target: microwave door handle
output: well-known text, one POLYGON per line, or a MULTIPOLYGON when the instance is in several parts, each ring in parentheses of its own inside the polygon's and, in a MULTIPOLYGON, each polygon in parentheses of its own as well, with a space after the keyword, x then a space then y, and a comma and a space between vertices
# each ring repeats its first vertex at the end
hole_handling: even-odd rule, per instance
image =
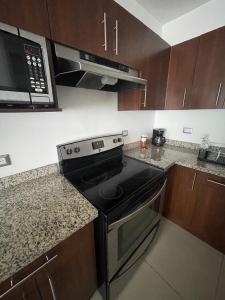
POLYGON ((115 229, 119 227, 124 223, 132 219, 138 215, 143 211, 160 196, 165 188, 167 181, 166 179, 162 187, 159 192, 155 195, 151 199, 146 201, 142 206, 130 214, 123 218, 109 225, 108 230, 110 231, 115 229))

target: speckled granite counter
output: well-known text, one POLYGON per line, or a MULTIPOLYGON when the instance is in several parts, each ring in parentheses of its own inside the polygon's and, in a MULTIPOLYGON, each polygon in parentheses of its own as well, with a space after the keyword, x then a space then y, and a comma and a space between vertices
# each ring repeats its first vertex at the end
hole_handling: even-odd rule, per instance
POLYGON ((162 168, 167 169, 173 165, 177 164, 195 169, 201 171, 224 177, 225 177, 225 167, 215 164, 202 162, 197 160, 197 151, 195 150, 174 146, 169 145, 165 145, 162 147, 157 147, 150 145, 149 149, 145 150, 145 152, 141 153, 138 147, 130 150, 126 150, 126 155, 133 157, 137 159, 142 160, 148 163, 162 168))
POLYGON ((0 189, 0 283, 17 271, 31 262, 87 224, 97 217, 97 211, 69 182, 62 176, 57 173, 53 173, 15 185, 11 185, 7 188, 0 189))

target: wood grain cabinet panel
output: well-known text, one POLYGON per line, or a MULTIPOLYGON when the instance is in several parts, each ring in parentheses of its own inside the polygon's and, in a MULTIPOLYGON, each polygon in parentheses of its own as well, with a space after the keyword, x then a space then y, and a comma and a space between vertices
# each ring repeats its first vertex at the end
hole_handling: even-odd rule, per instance
POLYGON ((47 256, 51 257, 58 256, 54 263, 49 266, 48 270, 53 283, 57 300, 65 300, 63 299, 72 300, 88 300, 97 288, 96 269, 93 224, 89 224, 77 232, 54 249, 49 252, 47 256))
POLYGON ((169 219, 192 233, 199 238, 225 254, 225 178, 220 177, 181 166, 176 165, 171 169, 169 170, 168 183, 166 194, 166 198, 164 211, 164 215, 169 219))
POLYGON ((169 69, 166 97, 166 102, 165 109, 185 109, 190 101, 192 85, 193 81, 196 62, 198 51, 199 41, 199 37, 186 41, 171 48, 170 64, 169 69))
POLYGON ((53 40, 60 43, 97 55, 105 57, 108 57, 109 50, 108 40, 109 36, 108 27, 107 0, 84 0, 80 1, 68 0, 60 1, 62 0, 47 0, 48 6, 51 34, 53 40), (103 45, 107 42, 106 46, 103 45), (105 18, 103 17, 105 12, 105 18))
POLYGON ((0 0, 0 22, 6 23, 10 25, 18 27, 23 29, 46 37, 50 37, 50 31, 48 17, 47 5, 46 0, 0 0))
POLYGON ((3 300, 48 300, 52 299, 63 300, 89 300, 97 287, 94 241, 93 223, 90 223, 54 248, 46 254, 42 256, 24 268, 7 280, 0 284, 0 296, 5 292, 9 291, 6 295, 0 298, 3 300), (13 287, 10 291, 11 283, 13 283, 13 287))
POLYGON ((136 18, 119 5, 114 1, 108 1, 109 28, 110 46, 110 50, 112 54, 111 58, 113 60, 137 69, 140 63, 143 58, 143 53, 141 53, 142 49, 144 46, 143 42, 148 34, 149 28, 148 28, 136 18))
POLYGON ((202 108, 206 109, 219 108, 223 108, 225 99, 225 42, 224 44, 225 36, 225 27, 218 29, 200 36, 199 48, 196 67, 191 96, 191 100, 188 104, 188 108, 202 108))
POLYGON ((170 169, 169 175, 166 195, 165 212, 165 216, 169 219, 175 223, 188 230, 191 231, 191 222, 194 211, 196 200, 196 179, 198 175, 196 171, 190 168, 175 165, 172 169, 170 169))
POLYGON ((193 217, 192 218, 192 233, 212 246, 225 254, 225 179, 223 178, 205 173, 201 173, 196 182, 197 192, 197 198, 193 217))

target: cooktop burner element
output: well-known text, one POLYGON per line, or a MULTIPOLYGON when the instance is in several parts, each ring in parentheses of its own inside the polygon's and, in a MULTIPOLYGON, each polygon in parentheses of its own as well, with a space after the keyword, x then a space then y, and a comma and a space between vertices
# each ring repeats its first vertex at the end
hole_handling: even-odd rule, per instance
POLYGON ((91 174, 90 172, 86 174, 85 174, 81 177, 81 181, 84 183, 92 185, 94 185, 98 184, 98 183, 106 180, 108 176, 107 177, 107 173, 97 174, 91 174))
POLYGON ((116 199, 120 198, 123 194, 123 188, 120 186, 119 185, 106 183, 100 190, 99 193, 102 198, 107 200, 107 199, 111 200, 112 199, 116 199))

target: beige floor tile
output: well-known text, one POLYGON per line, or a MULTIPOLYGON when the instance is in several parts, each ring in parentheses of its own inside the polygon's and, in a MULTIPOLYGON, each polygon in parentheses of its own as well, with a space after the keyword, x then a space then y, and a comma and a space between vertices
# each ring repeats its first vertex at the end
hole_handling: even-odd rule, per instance
MULTIPOLYGON (((114 291, 119 290, 120 294, 112 299, 119 300, 178 300, 182 300, 172 288, 156 273, 154 271, 145 261, 134 271, 132 278, 127 281, 126 278, 121 280, 113 287, 114 291)), ((100 300, 102 299, 99 293, 97 291, 94 296, 91 300, 100 300)))
POLYGON ((168 221, 164 221, 160 230, 157 242, 154 245, 150 250, 146 257, 146 260, 160 275, 163 278, 181 295, 187 300, 211 300, 215 299, 215 295, 219 272, 223 255, 194 236, 173 223, 168 221))
POLYGON ((92 296, 90 300, 102 300, 102 298, 98 290, 94 293, 93 298, 92 296))
POLYGON ((217 294, 216 300, 225 300, 225 256, 223 259, 223 262, 220 275, 219 280, 217 294))

